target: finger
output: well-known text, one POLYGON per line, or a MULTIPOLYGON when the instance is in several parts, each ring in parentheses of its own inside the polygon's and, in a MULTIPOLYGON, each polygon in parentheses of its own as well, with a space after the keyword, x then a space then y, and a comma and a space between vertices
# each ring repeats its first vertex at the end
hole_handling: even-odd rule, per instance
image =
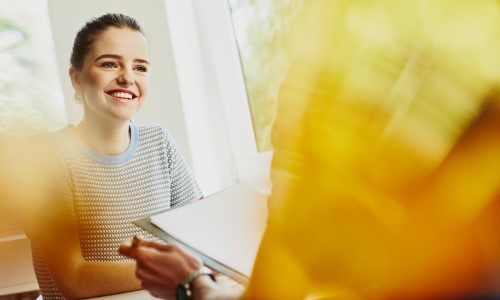
POLYGON ((133 242, 133 238, 124 242, 119 246, 118 251, 120 254, 126 256, 130 258, 134 258, 135 260, 135 254, 133 242))
POLYGON ((119 247, 118 251, 120 254, 125 256, 131 258, 135 259, 135 252, 133 248, 129 245, 125 244, 121 244, 119 247))
POLYGON ((172 249, 172 245, 170 244, 165 244, 159 243, 154 241, 141 239, 139 237, 139 242, 137 243, 141 246, 144 246, 156 249, 162 251, 171 251, 172 249))

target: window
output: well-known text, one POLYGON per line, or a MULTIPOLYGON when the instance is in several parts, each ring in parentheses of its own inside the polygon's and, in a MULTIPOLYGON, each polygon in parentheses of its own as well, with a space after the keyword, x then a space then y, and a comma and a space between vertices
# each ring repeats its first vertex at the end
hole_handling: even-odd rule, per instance
POLYGON ((290 41, 291 28, 290 24, 299 7, 300 0, 271 1, 267 0, 228 0, 230 5, 232 21, 237 42, 242 66, 257 147, 259 151, 271 150, 271 131, 276 115, 278 90, 285 76, 291 60, 290 41))
POLYGON ((0 133, 15 134, 28 134, 44 130, 53 130, 63 127, 66 123, 66 117, 51 35, 49 19, 46 2, 37 0, 22 0, 12 3, 2 2, 0 12, 0 65, 4 67, 0 75, 0 133))

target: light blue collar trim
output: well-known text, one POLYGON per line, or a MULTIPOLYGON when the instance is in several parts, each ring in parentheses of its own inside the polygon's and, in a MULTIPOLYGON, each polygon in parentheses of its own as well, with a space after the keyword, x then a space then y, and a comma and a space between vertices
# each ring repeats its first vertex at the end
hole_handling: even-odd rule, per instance
POLYGON ((73 131, 70 127, 67 127, 67 131, 71 134, 76 142, 79 149, 85 154, 93 160, 99 163, 111 165, 115 165, 122 164, 130 160, 135 153, 137 149, 139 137, 139 133, 137 128, 134 124, 130 124, 131 140, 129 146, 126 151, 118 155, 109 155, 103 154, 93 149, 83 142, 73 131))

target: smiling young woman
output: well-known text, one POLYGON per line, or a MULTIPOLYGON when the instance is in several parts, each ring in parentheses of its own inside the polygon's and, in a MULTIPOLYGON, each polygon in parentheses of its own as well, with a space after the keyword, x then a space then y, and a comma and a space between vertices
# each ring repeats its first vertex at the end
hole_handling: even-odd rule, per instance
POLYGON ((149 88, 149 52, 147 40, 135 19, 119 14, 107 14, 91 20, 80 29, 74 41, 69 72, 76 99, 83 105, 84 117, 78 124, 48 135, 46 139, 57 161, 55 185, 33 211, 27 231, 32 243, 33 260, 38 281, 44 299, 84 298, 139 289, 141 283, 134 277, 134 264, 118 254, 117 249, 121 242, 136 234, 144 235, 151 239, 157 239, 134 225, 132 221, 145 217, 170 207, 195 201, 202 197, 202 193, 169 133, 159 125, 136 125, 129 122, 145 102, 149 88))
POLYGON ((129 121, 135 113, 137 113, 144 102, 149 88, 149 52, 147 42, 144 36, 141 32, 125 28, 110 28, 101 34, 83 60, 83 65, 79 69, 75 66, 71 66, 69 71, 71 80, 78 100, 82 102, 84 109, 84 118, 74 129, 77 135, 92 148, 105 154, 114 155, 120 154, 127 149, 130 139, 128 132, 129 121), (107 131, 99 130, 106 127, 107 131))

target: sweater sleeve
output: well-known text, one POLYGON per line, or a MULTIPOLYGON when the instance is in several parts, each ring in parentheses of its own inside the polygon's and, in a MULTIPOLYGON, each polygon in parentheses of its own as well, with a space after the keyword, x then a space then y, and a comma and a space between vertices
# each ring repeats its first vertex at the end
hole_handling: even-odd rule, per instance
POLYGON ((165 130, 165 138, 167 157, 167 162, 171 178, 171 207, 174 207, 196 201, 204 197, 198 184, 189 169, 186 162, 171 135, 165 130))

